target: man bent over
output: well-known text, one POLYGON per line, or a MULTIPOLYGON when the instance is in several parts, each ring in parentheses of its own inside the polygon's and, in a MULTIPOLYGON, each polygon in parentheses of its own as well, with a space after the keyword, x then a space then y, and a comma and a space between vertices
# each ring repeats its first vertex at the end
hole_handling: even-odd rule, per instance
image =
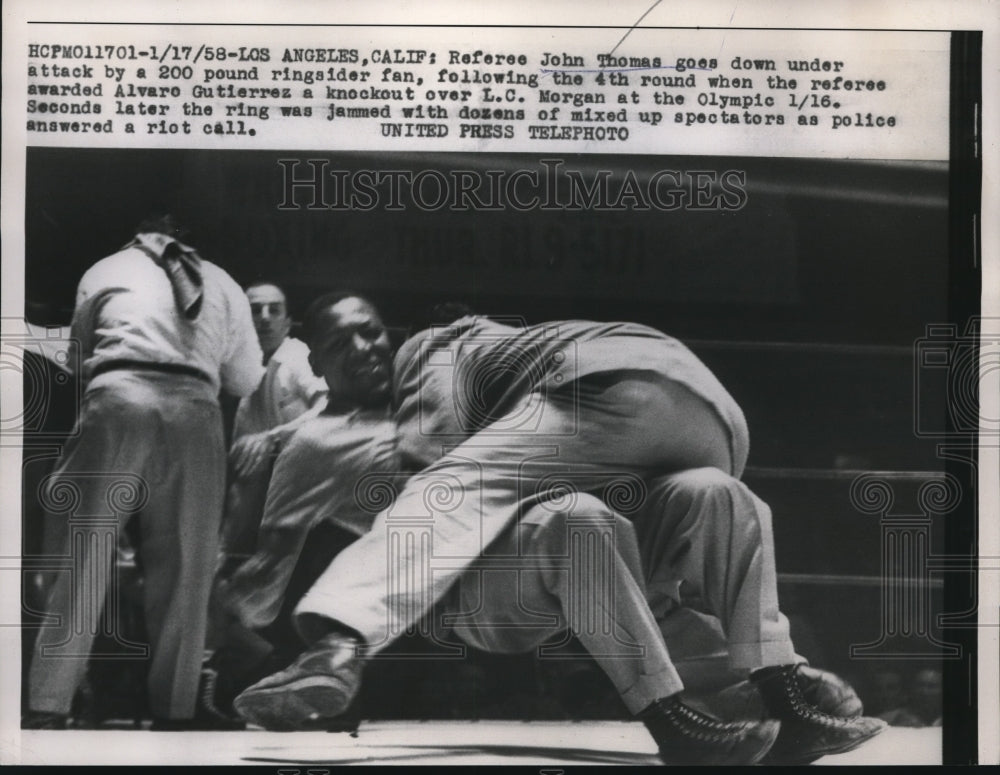
POLYGON ((666 763, 753 763, 773 749, 780 761, 804 761, 852 749, 885 728, 880 720, 829 716, 805 698, 799 665, 778 605, 769 509, 739 481, 750 444, 742 411, 708 369, 681 343, 644 325, 566 321, 516 329, 472 315, 413 337, 397 353, 394 383, 401 453, 428 466, 408 481, 392 508, 378 515, 371 531, 340 554, 296 608, 296 627, 313 646, 290 667, 257 683, 235 700, 241 716, 269 728, 295 728, 341 713, 359 688, 363 654, 377 652, 422 617, 458 583, 464 612, 479 593, 494 601, 485 621, 473 616, 458 633, 486 648, 525 647, 521 609, 540 612, 579 637, 613 680, 627 706, 648 726, 666 763), (681 601, 718 618, 728 639, 731 665, 749 675, 762 694, 770 720, 723 723, 692 708, 679 698, 683 687, 645 596, 674 588, 681 601), (570 521, 594 515, 614 526, 615 547, 604 567, 613 598, 588 589, 599 581, 576 560, 557 571, 532 558, 565 557, 570 521), (583 509, 546 507, 568 478, 578 492, 604 494, 620 480, 662 481, 662 499, 642 501, 631 524, 596 500, 583 499, 583 509), (614 626, 591 637, 572 614, 579 597, 604 602, 614 626), (491 594, 485 582, 496 557, 514 555, 522 598, 508 592, 510 577, 491 594), (426 513, 432 511, 429 540, 397 541, 392 520, 426 513), (639 649, 622 659, 621 648, 639 649))

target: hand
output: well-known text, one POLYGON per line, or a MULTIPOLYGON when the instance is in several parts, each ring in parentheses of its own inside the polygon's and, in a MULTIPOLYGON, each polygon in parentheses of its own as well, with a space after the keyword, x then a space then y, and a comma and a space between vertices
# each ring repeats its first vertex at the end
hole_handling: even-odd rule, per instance
POLYGON ((263 432, 242 437, 233 444, 230 453, 230 461, 238 477, 244 478, 258 474, 265 470, 275 446, 274 441, 269 432, 263 432))

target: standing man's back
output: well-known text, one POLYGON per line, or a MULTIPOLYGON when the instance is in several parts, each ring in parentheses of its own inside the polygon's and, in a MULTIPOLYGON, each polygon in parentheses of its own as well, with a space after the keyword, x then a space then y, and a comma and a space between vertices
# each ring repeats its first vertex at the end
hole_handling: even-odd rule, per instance
POLYGON ((61 624, 40 632, 30 672, 28 727, 64 727, 99 623, 115 553, 94 539, 113 517, 115 536, 132 516, 140 519, 140 551, 146 624, 150 642, 149 703, 152 716, 165 726, 190 719, 194 712, 211 579, 215 566, 225 480, 225 452, 218 394, 221 388, 241 397, 254 391, 264 371, 245 295, 229 275, 180 241, 181 231, 169 215, 140 224, 134 239, 119 252, 93 265, 80 281, 72 329, 79 346, 85 390, 76 435, 70 440, 43 496, 48 510, 68 519, 66 556, 72 555, 76 574, 60 574, 54 583, 48 607, 61 624))

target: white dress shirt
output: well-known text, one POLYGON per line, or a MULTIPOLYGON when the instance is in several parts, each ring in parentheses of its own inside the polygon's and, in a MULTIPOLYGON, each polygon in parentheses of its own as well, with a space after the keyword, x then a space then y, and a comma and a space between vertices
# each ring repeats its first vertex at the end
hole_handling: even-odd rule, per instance
POLYGON ((262 354, 253 324, 249 303, 243 290, 224 270, 206 260, 201 262, 204 287, 201 311, 195 320, 186 319, 176 305, 170 280, 162 268, 139 247, 128 247, 97 262, 84 275, 79 283, 72 327, 73 334, 79 345, 83 382, 88 383, 96 367, 105 362, 123 360, 192 367, 202 372, 217 392, 220 387, 237 396, 247 396, 256 389, 264 373, 262 354))

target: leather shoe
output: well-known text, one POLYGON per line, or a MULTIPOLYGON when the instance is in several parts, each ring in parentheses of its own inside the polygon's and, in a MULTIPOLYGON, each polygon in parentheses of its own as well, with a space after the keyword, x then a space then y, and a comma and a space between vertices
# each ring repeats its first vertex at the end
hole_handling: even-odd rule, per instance
POLYGON ((856 692, 847 682, 831 672, 815 668, 805 664, 800 664, 796 673, 796 679, 807 702, 820 710, 833 716, 854 717, 863 715, 863 704, 856 692))
POLYGON ((758 670, 751 677, 761 693, 769 715, 781 721, 781 731, 768 757, 768 763, 783 764, 805 764, 827 755, 844 753, 855 749, 884 730, 888 725, 880 719, 861 716, 848 717, 831 715, 820 710, 805 698, 798 675, 800 665, 788 665, 758 670))
POLYGON ((685 704, 676 696, 655 701, 639 715, 659 747, 661 759, 668 765, 747 765, 756 763, 766 755, 778 736, 780 724, 773 720, 736 722, 732 723, 722 722, 685 704))
POLYGON ((248 722, 273 731, 313 730, 330 728, 333 720, 346 711, 360 688, 363 663, 355 654, 360 642, 336 632, 322 638, 306 651, 287 668, 263 679, 242 692, 232 703, 236 712, 248 722))

